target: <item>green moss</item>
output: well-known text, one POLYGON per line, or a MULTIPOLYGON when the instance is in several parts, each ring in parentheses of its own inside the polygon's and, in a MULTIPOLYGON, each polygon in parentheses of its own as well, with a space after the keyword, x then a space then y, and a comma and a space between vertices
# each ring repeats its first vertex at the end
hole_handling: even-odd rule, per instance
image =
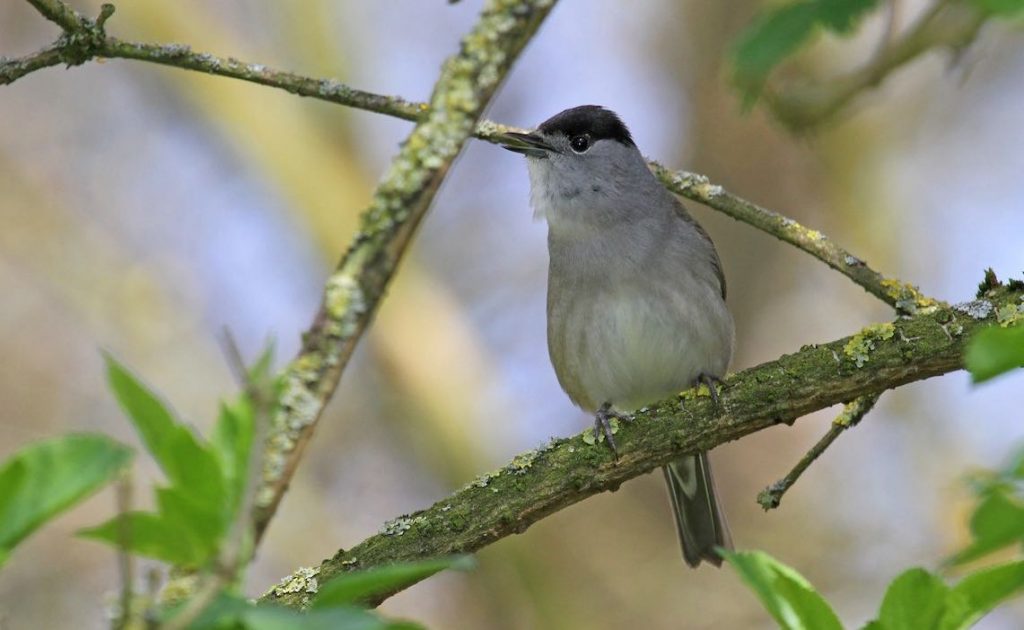
POLYGON ((878 342, 890 339, 895 335, 895 326, 890 322, 868 326, 852 337, 845 345, 843 349, 845 355, 854 361, 857 367, 862 367, 869 359, 870 352, 874 350, 878 342))
POLYGON ((990 267, 985 270, 983 280, 979 284, 976 296, 978 298, 982 298, 990 291, 1000 288, 1002 285, 998 279, 993 269, 990 267))

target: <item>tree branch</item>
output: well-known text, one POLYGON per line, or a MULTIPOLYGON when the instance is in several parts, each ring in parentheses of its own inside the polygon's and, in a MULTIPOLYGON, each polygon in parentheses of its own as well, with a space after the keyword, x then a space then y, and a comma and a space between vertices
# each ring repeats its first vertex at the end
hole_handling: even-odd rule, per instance
POLYGON ((905 314, 912 314, 921 309, 930 309, 938 305, 937 301, 922 294, 916 287, 884 276, 871 268, 862 260, 839 246, 821 232, 808 228, 789 218, 766 209, 726 191, 720 186, 711 183, 706 176, 684 171, 671 171, 653 160, 650 165, 656 176, 672 192, 717 210, 733 218, 763 231, 806 252, 844 275, 876 297, 905 314))
POLYGON ((861 396, 846 404, 843 411, 833 420, 828 431, 800 460, 786 476, 766 488, 758 495, 757 500, 765 511, 776 508, 780 505, 782 497, 807 469, 835 440, 845 430, 858 424, 863 417, 872 409, 880 396, 877 392, 861 396))
POLYGON ((896 69, 934 48, 950 48, 957 52, 975 40, 988 15, 973 3, 948 0, 938 0, 905 34, 884 43, 866 65, 848 74, 817 84, 807 83, 766 90, 765 97, 771 110, 778 120, 791 130, 809 131, 828 121, 844 109, 861 93, 877 86, 896 69))
MULTIPOLYGON (((0 61, 0 84, 9 83, 33 71, 62 62, 75 66, 95 57, 132 59, 235 78, 327 101, 418 122, 362 220, 362 230, 326 285, 324 302, 304 340, 303 349, 286 371, 287 387, 268 450, 256 518, 257 535, 262 534, 288 484, 320 414, 335 387, 357 341, 365 329, 402 254, 448 168, 469 134, 496 143, 502 134, 519 129, 488 121, 473 125, 514 58, 553 4, 540 1, 510 23, 506 20, 514 3, 497 0, 465 41, 461 54, 447 63, 430 105, 357 90, 330 79, 315 79, 233 59, 192 52, 189 46, 140 44, 106 36, 103 28, 114 7, 105 4, 99 18, 92 22, 57 0, 29 0, 43 15, 61 25, 66 33, 49 48, 21 59, 0 61)), ((727 192, 700 174, 670 171, 651 161, 652 170, 668 189, 766 232, 818 258, 903 314, 931 315, 946 306, 921 294, 914 286, 886 278, 818 232, 727 192)), ((858 404, 877 395, 869 393, 858 404)))
POLYGON ((0 85, 8 84, 26 75, 38 70, 60 64, 63 60, 63 45, 58 42, 35 53, 21 57, 12 59, 0 57, 0 85))
POLYGON ((61 0, 27 0, 36 10, 46 18, 60 26, 63 31, 68 32, 74 32, 82 30, 88 26, 89 21, 86 17, 69 7, 66 3, 61 0))
POLYGON ((522 532, 542 518, 597 493, 617 489, 620 484, 688 453, 706 450, 780 423, 790 423, 803 415, 863 396, 873 396, 892 388, 960 369, 964 344, 971 333, 992 322, 999 307, 1024 300, 1024 292, 1001 289, 985 300, 952 307, 936 307, 932 312, 868 327, 853 336, 822 345, 806 346, 798 352, 727 377, 720 391, 721 407, 692 390, 654 404, 637 414, 637 421, 623 427, 617 437, 619 454, 617 461, 604 445, 587 446, 582 433, 567 439, 557 439, 542 448, 519 455, 502 469, 481 477, 427 509, 387 522, 378 534, 310 569, 301 569, 265 594, 262 599, 292 606, 303 606, 317 586, 340 572, 427 557, 474 552, 506 536, 522 532))
MULTIPOLYGON (((702 175, 682 171, 674 172, 655 162, 650 162, 651 168, 663 183, 674 192, 768 233, 812 255, 849 278, 869 292, 902 312, 912 313, 919 308, 929 308, 937 303, 911 285, 887 278, 872 269, 861 259, 840 247, 819 231, 807 228, 791 219, 763 208, 725 190, 702 175)), ((345 106, 413 121, 422 121, 430 114, 431 106, 426 103, 411 102, 396 96, 385 96, 356 89, 332 79, 318 79, 273 69, 266 66, 192 51, 189 46, 180 44, 155 45, 130 42, 107 36, 92 52, 99 57, 132 59, 238 79, 345 106)), ((55 58, 48 48, 30 67, 25 67, 25 59, 0 63, 0 84, 9 83, 32 71, 59 63, 62 57, 55 58)), ((523 129, 485 120, 478 123, 473 133, 476 138, 495 143, 499 142, 501 135, 510 131, 525 132, 523 129)), ((58 42, 51 48, 59 52, 71 44, 58 42)), ((76 56, 91 51, 76 50, 76 56)))
POLYGON ((398 263, 449 168, 474 130, 477 120, 518 55, 555 4, 553 0, 493 0, 486 5, 475 27, 463 40, 459 53, 446 61, 434 89, 429 109, 407 138, 361 219, 361 227, 351 246, 326 283, 323 301, 311 328, 304 334, 302 350, 285 371, 280 413, 275 417, 264 462, 264 479, 257 498, 256 533, 258 541, 283 496, 322 411, 329 400, 354 349, 373 316, 398 263))

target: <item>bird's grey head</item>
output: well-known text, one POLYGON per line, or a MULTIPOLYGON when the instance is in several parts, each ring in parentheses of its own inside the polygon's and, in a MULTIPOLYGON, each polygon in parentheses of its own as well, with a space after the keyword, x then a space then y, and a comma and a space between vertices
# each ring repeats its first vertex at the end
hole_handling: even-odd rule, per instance
POLYGON ((586 105, 565 110, 545 121, 533 133, 507 133, 501 139, 505 149, 526 155, 531 184, 531 203, 537 216, 547 218, 550 224, 601 225, 630 218, 622 215, 635 209, 637 195, 660 188, 650 172, 627 127, 615 113, 600 106, 586 105))

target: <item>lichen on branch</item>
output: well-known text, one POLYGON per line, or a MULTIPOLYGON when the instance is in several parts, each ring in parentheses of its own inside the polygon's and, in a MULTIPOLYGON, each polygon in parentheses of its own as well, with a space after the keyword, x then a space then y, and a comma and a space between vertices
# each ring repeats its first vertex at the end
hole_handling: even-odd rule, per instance
POLYGON ((326 282, 323 301, 310 329, 304 334, 302 350, 285 371, 282 400, 269 437, 263 483, 257 498, 256 532, 261 535, 287 487, 321 413, 330 398, 355 347, 369 323, 398 264, 451 165, 474 130, 477 121, 518 54, 552 8, 555 0, 490 0, 473 29, 463 38, 459 52, 446 61, 426 110, 392 162, 368 209, 362 214, 359 230, 342 260, 326 282))
MULTIPOLYGON (((686 453, 706 450, 780 423, 789 423, 812 412, 862 397, 874 397, 888 389, 961 369, 963 348, 969 335, 979 328, 997 323, 996 312, 1024 304, 1023 291, 1000 289, 984 299, 951 307, 942 306, 885 324, 870 326, 854 335, 825 344, 806 346, 797 352, 727 377, 720 389, 721 407, 716 407, 709 397, 687 393, 652 403, 617 435, 619 458, 615 459, 604 444, 587 445, 589 430, 570 438, 556 439, 540 448, 518 456, 502 469, 483 475, 427 509, 391 520, 382 527, 380 533, 322 562, 316 572, 321 582, 343 571, 448 554, 473 552, 511 534, 520 533, 543 517, 600 492, 616 489, 623 482, 650 471, 686 453), (871 344, 855 343, 856 338, 871 338, 871 344), (845 350, 852 344, 858 348, 852 355, 845 350)), ((307 589, 274 588, 262 598, 291 606, 303 606, 310 594, 307 589)), ((293 584, 288 577, 281 584, 293 584)))

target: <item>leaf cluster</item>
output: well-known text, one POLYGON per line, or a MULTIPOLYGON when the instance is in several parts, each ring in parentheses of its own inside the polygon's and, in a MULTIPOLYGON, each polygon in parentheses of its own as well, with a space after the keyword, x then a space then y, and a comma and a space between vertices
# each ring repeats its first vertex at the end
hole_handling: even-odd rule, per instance
MULTIPOLYGON (((864 626, 862 630, 909 630, 923 628, 943 630, 962 630, 970 627, 998 605, 1024 592, 1024 559, 1019 558, 985 566, 968 573, 952 585, 941 574, 917 567, 904 571, 889 584, 875 618, 864 626)), ((945 569, 958 567, 1013 546, 1018 547, 1018 556, 1024 540, 1024 448, 1003 469, 976 476, 972 483, 977 501, 970 523, 972 542, 945 562, 945 569)), ((843 625, 825 598, 799 573, 763 552, 723 552, 726 559, 758 597, 779 626, 788 630, 841 630, 843 625)))

